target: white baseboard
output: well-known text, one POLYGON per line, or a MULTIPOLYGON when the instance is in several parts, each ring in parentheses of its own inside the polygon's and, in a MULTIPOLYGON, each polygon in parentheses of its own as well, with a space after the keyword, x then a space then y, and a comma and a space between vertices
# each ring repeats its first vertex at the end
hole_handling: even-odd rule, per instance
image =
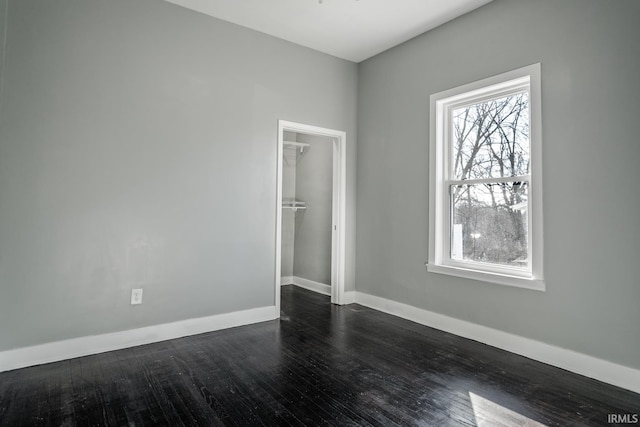
MULTIPOLYGON (((282 286, 290 284, 325 295, 331 296, 331 286, 295 276, 284 276, 281 280, 281 284, 282 286)), ((355 302, 355 291, 351 291, 347 292, 344 292, 344 299, 342 305, 346 305, 351 304, 355 302)))
POLYGON ((292 276, 292 284, 299 287, 312 291, 325 295, 331 296, 331 286, 310 280, 295 276, 292 276))
POLYGON ((187 320, 130 330, 99 335, 82 337, 0 352, 0 372, 100 353, 115 350, 147 344, 239 326, 272 320, 279 317, 274 305, 253 309, 187 320))
POLYGON ((294 277, 292 276, 282 276, 281 279, 281 286, 289 285, 294 284, 294 277))
POLYGON ((362 305, 418 323, 483 343, 551 365, 623 388, 640 393, 640 370, 635 369, 566 349, 480 325, 454 318, 383 298, 360 292, 355 292, 355 302, 362 305))
POLYGON ((347 291, 345 292, 344 293, 344 305, 352 304, 356 302, 356 292, 354 291, 347 291))

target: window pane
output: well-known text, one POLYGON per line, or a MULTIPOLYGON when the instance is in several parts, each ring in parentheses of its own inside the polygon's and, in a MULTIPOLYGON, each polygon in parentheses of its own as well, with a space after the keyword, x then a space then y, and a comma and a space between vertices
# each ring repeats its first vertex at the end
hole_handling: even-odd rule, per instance
POLYGON ((451 122, 452 126, 452 179, 457 180, 529 175, 529 94, 525 92, 452 110, 451 122))
POLYGON ((452 204, 451 259, 482 262, 528 268, 527 220, 528 182, 511 182, 505 183, 453 185, 451 189, 452 204))

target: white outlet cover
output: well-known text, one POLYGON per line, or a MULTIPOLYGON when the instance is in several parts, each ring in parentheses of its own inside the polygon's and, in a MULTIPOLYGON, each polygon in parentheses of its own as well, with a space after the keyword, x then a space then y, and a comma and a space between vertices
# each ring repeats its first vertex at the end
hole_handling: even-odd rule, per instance
POLYGON ((143 289, 139 288, 140 289, 132 289, 131 296, 131 305, 135 305, 142 304, 143 289))

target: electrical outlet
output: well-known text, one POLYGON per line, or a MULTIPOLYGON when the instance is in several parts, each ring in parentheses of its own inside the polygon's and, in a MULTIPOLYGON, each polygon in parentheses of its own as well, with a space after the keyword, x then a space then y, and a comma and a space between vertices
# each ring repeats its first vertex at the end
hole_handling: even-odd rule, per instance
POLYGON ((141 289, 132 289, 131 296, 131 305, 135 305, 142 304, 143 289, 139 288, 141 289))

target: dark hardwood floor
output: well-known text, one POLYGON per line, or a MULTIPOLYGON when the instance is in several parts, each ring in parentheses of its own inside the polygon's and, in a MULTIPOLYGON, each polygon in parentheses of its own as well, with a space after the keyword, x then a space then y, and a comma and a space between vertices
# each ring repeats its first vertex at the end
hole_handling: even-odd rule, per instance
POLYGON ((108 426, 310 425, 539 426, 609 425, 608 414, 640 414, 640 395, 488 346, 355 305, 341 307, 331 305, 328 297, 287 285, 282 291, 282 319, 273 321, 8 372, 0 374, 0 426, 108 426))

